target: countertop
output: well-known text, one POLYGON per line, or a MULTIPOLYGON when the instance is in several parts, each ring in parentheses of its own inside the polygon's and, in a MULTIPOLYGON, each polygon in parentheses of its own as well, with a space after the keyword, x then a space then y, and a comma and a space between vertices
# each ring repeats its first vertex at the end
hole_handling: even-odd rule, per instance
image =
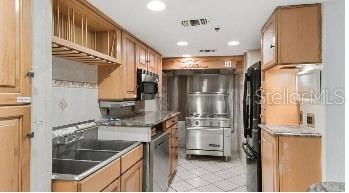
POLYGON ((99 125, 114 126, 136 127, 152 127, 156 125, 169 119, 179 115, 180 113, 181 112, 161 111, 155 111, 157 112, 149 111, 144 111, 146 112, 137 113, 127 116, 123 117, 119 117, 120 121, 118 121, 113 124, 108 124, 108 122, 103 121, 99 121, 98 123, 99 125))
POLYGON ((299 126, 294 126, 276 125, 270 125, 260 124, 259 127, 264 130, 273 135, 279 135, 298 136, 304 136, 321 137, 321 134, 319 130, 314 128, 305 127, 299 126))
POLYGON ((313 185, 309 187, 309 192, 344 192, 345 190, 345 183, 341 182, 321 182, 323 183, 318 183, 313 185))

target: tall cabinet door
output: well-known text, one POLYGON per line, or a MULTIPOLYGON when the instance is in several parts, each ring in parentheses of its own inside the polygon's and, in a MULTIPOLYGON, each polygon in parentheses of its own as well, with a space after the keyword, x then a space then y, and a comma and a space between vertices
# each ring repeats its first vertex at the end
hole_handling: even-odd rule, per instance
POLYGON ((0 170, 2 174, 0 176, 0 191, 29 191, 30 163, 30 143, 29 139, 27 135, 30 131, 30 106, 8 106, 4 107, 0 107, 0 164, 0 170))
POLYGON ((269 171, 267 172, 262 172, 262 191, 265 192, 274 192, 279 191, 279 187, 278 166, 278 138, 270 135, 262 130, 262 140, 261 151, 262 159, 261 157, 262 167, 262 171, 269 171))
POLYGON ((147 69, 148 67, 147 68, 148 60, 148 50, 147 46, 146 46, 143 44, 139 42, 137 45, 137 60, 136 58, 137 64, 137 68, 145 70, 149 70, 147 69))
POLYGON ((0 105, 29 103, 30 102, 29 98, 22 98, 25 97, 30 97, 31 95, 30 79, 27 75, 31 67, 31 0, 1 0, 0 3, 0 77, 0 105))
POLYGON ((155 73, 157 73, 156 70, 156 54, 153 50, 149 49, 148 50, 148 71, 155 73))
POLYGON ((137 53, 136 54, 137 41, 126 33, 123 33, 123 63, 125 71, 125 76, 124 78, 126 87, 125 90, 125 98, 136 98, 136 83, 136 73, 137 65, 136 61, 137 53))
POLYGON ((277 63, 276 56, 277 58, 276 51, 277 44, 276 37, 276 28, 275 15, 273 15, 268 22, 267 22, 262 31, 262 68, 265 68, 273 65, 277 63))

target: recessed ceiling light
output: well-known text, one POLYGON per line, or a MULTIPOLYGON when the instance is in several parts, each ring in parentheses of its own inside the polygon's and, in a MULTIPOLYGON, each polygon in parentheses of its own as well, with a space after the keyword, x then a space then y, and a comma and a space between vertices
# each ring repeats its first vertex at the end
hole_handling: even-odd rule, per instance
POLYGON ((238 41, 229 41, 228 44, 230 46, 236 46, 240 44, 240 42, 238 41))
POLYGON ((188 42, 184 41, 179 41, 178 43, 177 41, 177 46, 187 46, 188 44, 188 42))
POLYGON ((182 57, 191 57, 191 55, 187 54, 183 54, 182 57))
POLYGON ((154 1, 150 1, 147 5, 147 8, 152 11, 161 11, 165 9, 166 7, 166 5, 162 2, 158 0, 152 0, 154 1))

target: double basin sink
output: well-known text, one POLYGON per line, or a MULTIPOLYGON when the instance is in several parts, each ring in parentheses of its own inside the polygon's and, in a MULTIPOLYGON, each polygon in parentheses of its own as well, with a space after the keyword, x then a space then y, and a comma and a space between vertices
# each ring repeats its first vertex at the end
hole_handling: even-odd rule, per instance
POLYGON ((134 148, 140 144, 139 142, 135 142, 115 140, 108 141, 92 140, 82 140, 73 144, 65 145, 59 145, 54 148, 53 153, 53 163, 52 167, 53 179, 68 180, 72 180, 79 181, 93 173, 134 148))

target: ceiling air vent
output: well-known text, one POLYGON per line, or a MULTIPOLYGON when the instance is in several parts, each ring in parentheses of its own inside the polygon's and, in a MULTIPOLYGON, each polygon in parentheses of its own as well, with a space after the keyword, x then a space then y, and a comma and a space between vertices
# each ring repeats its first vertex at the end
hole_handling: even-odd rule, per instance
POLYGON ((212 53, 216 51, 215 49, 202 49, 198 52, 203 53, 212 53))
POLYGON ((200 19, 196 19, 184 20, 181 21, 182 26, 187 27, 201 26, 206 25, 209 23, 209 20, 204 18, 200 19))

